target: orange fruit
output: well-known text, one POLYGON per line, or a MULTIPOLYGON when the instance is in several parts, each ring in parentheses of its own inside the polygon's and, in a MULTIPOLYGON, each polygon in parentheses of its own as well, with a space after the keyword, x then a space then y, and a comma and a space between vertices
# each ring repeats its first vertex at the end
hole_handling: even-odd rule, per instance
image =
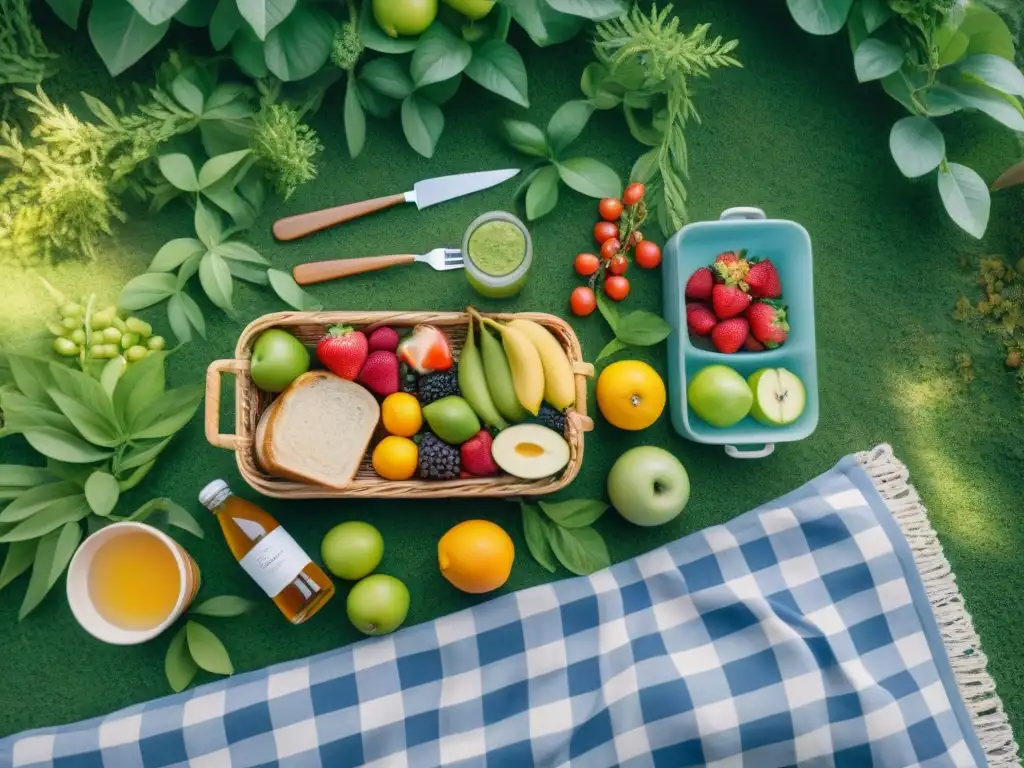
POLYGON ((666 403, 666 390, 663 380, 651 366, 641 361, 627 360, 613 363, 605 368, 599 376, 596 387, 596 397, 599 409, 606 420, 613 425, 625 430, 637 431, 649 427, 660 417, 666 403))
POLYGON ((514 559, 514 544, 506 532, 499 526, 492 522, 484 520, 469 520, 454 526, 438 542, 439 565, 443 576, 456 587, 465 592, 477 594, 492 591, 504 585, 510 574, 514 559))
POLYGON ((390 394, 385 398, 381 407, 382 420, 385 428, 390 434, 405 437, 411 437, 417 433, 422 425, 423 419, 420 405, 417 399, 412 394, 401 392, 390 394))
POLYGON ((375 471, 382 477, 389 480, 405 480, 411 478, 416 472, 418 461, 418 447, 413 441, 405 437, 396 436, 392 435, 384 438, 375 448, 372 455, 372 464, 375 471))

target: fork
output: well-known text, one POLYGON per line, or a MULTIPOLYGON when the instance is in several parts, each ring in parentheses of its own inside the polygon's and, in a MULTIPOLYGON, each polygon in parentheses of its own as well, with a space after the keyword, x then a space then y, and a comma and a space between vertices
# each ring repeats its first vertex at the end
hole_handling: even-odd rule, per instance
POLYGON ((436 248, 423 255, 405 254, 330 260, 301 264, 293 267, 293 276, 298 285, 307 285, 362 273, 384 269, 392 266, 419 262, 424 263, 439 271, 444 271, 464 268, 464 260, 461 250, 456 248, 436 248))

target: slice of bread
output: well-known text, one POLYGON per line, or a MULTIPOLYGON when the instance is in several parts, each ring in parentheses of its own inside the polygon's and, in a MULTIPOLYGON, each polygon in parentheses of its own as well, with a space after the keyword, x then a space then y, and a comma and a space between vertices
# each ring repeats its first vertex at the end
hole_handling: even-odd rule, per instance
POLYGON ((255 439, 255 453, 260 466, 270 474, 342 490, 350 485, 358 469, 380 417, 380 408, 372 394, 360 385, 324 371, 312 371, 299 376, 263 414, 257 427, 255 439))

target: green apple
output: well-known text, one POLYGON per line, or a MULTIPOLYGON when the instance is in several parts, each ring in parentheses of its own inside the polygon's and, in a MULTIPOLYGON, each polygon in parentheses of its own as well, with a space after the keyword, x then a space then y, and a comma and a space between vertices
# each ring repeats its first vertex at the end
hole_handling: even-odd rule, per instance
POLYGON ((639 446, 631 449, 622 454, 612 467, 607 480, 607 490, 612 504, 624 518, 637 525, 644 526, 657 526, 669 522, 680 514, 689 500, 690 484, 687 472, 679 460, 666 450, 652 446, 639 446))
POLYGON ((728 366, 717 364, 705 367, 692 377, 687 390, 687 398, 689 405, 700 418, 715 427, 729 427, 743 419, 749 413, 753 400, 753 396, 749 387, 741 375, 728 366))
POLYGON ((258 388, 268 392, 280 392, 287 388, 295 378, 308 371, 310 364, 310 356, 308 350, 295 336, 281 329, 269 329, 261 334, 254 344, 250 368, 251 377, 258 388))
POLYGON ((399 579, 383 574, 374 574, 359 581, 350 591, 347 600, 347 612, 349 619, 358 630, 368 635, 380 635, 392 632, 404 622, 409 609, 410 597, 407 587, 399 579))
POLYGON ((380 563, 384 549, 383 539, 379 531, 368 523, 357 521, 349 521, 335 526, 324 537, 321 547, 322 560, 330 572, 339 578, 356 581, 368 576, 380 563))
POLYGON ((757 421, 770 426, 782 426, 796 421, 803 412, 806 405, 806 392, 802 380, 786 368, 763 368, 752 374, 748 379, 748 384, 753 396, 751 414, 757 421))
POLYGON ((472 20, 478 20, 483 18, 490 12, 494 5, 494 0, 442 0, 445 4, 472 20))
POLYGON ((385 33, 391 37, 397 37, 401 35, 418 35, 427 29, 437 16, 438 8, 437 0, 372 0, 372 8, 374 17, 378 24, 385 33))

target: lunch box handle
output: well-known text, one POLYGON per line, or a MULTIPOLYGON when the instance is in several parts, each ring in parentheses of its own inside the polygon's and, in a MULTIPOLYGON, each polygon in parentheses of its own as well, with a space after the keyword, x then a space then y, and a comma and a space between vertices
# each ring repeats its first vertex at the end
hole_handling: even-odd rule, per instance
POLYGON ((728 208, 720 214, 720 220, 737 219, 765 219, 767 214, 761 209, 756 207, 746 206, 728 208))
POLYGON ((210 444, 216 447, 233 451, 237 450, 238 444, 237 435, 220 433, 220 423, 221 373, 233 373, 237 375, 248 372, 249 365, 248 360, 222 359, 213 361, 207 368, 205 400, 205 432, 206 438, 210 444))
POLYGON ((773 453, 775 446, 773 443, 767 443, 762 448, 754 450, 742 450, 736 446, 725 444, 724 449, 727 455, 732 458, 743 459, 754 459, 765 458, 773 453))

